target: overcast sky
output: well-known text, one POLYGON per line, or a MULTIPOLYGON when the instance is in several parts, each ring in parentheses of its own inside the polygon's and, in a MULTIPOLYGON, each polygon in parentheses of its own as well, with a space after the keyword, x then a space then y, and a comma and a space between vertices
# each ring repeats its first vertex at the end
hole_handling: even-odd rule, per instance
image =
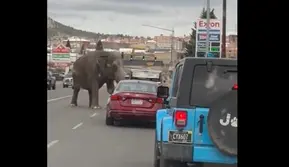
MULTIPOLYGON (((154 36, 162 33, 166 35, 170 34, 170 32, 143 26, 141 25, 146 24, 170 29, 174 27, 176 36, 183 36, 184 34, 188 35, 191 31, 193 23, 200 15, 202 9, 205 5, 206 0, 48 0, 48 16, 66 25, 68 25, 78 29, 95 32, 115 34, 124 34, 136 36, 154 36)), ((237 0, 227 0, 227 32, 236 32, 237 20, 237 0)), ((211 0, 211 8, 214 8, 216 16, 220 19, 222 18, 221 10, 222 8, 222 0, 211 0)))

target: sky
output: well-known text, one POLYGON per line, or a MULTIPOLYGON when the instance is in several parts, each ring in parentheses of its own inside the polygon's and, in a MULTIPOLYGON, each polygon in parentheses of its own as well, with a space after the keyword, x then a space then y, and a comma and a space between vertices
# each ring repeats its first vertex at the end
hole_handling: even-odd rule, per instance
MULTIPOLYGON (((193 26, 193 22, 197 20, 202 10, 206 5, 206 0, 48 0, 48 16, 61 23, 83 30, 108 34, 122 34, 134 36, 151 36, 151 37, 162 34, 167 35, 171 34, 171 32, 148 27, 142 26, 143 25, 149 25, 169 29, 175 28, 175 36, 189 35, 191 32, 191 27, 193 26)), ((237 0, 227 0, 227 33, 236 33, 237 23, 237 0)), ((222 0, 211 0, 211 8, 215 8, 215 15, 220 19, 222 19, 222 0)))

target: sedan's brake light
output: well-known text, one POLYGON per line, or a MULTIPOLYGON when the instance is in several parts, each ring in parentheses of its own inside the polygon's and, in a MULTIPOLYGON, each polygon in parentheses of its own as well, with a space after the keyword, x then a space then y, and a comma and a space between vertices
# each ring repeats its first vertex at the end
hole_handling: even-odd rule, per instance
POLYGON ((149 99, 148 101, 152 103, 156 103, 161 104, 163 103, 163 99, 161 98, 157 98, 155 99, 149 99))
POLYGON ((234 90, 238 90, 238 84, 234 84, 232 89, 234 90))
POLYGON ((156 103, 161 104, 163 104, 163 98, 157 98, 156 101, 156 103))
POLYGON ((187 111, 181 110, 176 110, 175 113, 174 122, 175 120, 175 125, 178 127, 185 127, 187 124, 187 111))
POLYGON ((120 96, 116 95, 111 95, 110 98, 111 101, 118 100, 120 100, 120 96))

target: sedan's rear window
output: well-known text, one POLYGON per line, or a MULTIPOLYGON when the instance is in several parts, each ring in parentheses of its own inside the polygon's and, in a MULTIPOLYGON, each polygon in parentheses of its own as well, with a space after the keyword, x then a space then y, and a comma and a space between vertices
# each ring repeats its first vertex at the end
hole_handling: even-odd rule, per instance
POLYGON ((126 91, 133 92, 139 92, 152 93, 156 93, 157 91, 157 86, 158 85, 149 83, 135 82, 122 82, 124 83, 119 83, 118 87, 116 89, 117 92, 124 92, 122 91, 128 92, 126 91))
POLYGON ((195 66, 194 72, 193 75, 191 93, 190 104, 196 106, 209 107, 209 104, 217 99, 221 96, 229 91, 231 91, 234 84, 237 84, 237 67, 235 66, 213 66, 212 70, 208 71, 207 66, 197 65, 199 66, 195 66))

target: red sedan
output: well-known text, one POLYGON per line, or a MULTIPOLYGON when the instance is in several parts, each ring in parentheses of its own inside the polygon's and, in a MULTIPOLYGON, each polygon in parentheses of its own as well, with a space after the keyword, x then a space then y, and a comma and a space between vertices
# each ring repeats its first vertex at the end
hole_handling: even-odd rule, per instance
POLYGON ((157 97, 157 91, 158 83, 156 82, 140 80, 122 80, 117 85, 114 92, 110 97, 107 104, 106 119, 106 125, 113 125, 114 121, 127 120, 137 120, 142 121, 155 122, 156 118, 156 110, 163 108, 163 99, 157 97))

